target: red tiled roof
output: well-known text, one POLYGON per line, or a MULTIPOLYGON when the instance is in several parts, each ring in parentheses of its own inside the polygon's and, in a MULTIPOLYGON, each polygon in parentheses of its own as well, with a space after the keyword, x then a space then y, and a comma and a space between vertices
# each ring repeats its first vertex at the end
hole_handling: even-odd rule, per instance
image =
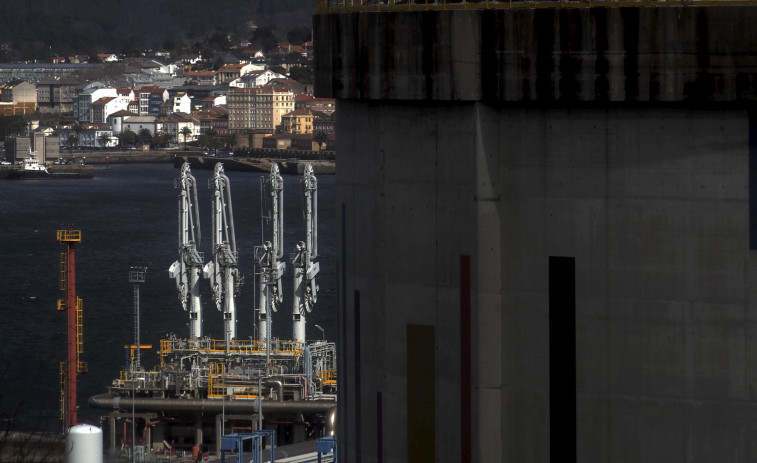
POLYGON ((311 109, 305 108, 299 108, 285 114, 283 115, 286 116, 291 116, 310 115, 314 115, 314 113, 311 109))
POLYGON ((226 64, 219 68, 219 72, 222 71, 236 71, 241 70, 242 67, 246 65, 243 64, 226 64))
POLYGON ((93 106, 98 105, 96 106, 104 105, 114 100, 117 97, 103 97, 90 104, 93 106))
POLYGON ((166 90, 164 88, 157 86, 144 86, 136 90, 135 89, 135 94, 148 93, 162 93, 166 90))
POLYGON ((138 115, 134 113, 127 110, 120 110, 110 115, 109 117, 120 117, 134 116, 138 115))
POLYGON ((295 102, 312 101, 316 99, 313 95, 309 94, 296 92, 294 95, 295 102))
POLYGON ((277 92, 282 93, 288 91, 288 89, 282 87, 274 86, 262 86, 260 87, 255 87, 235 88, 233 93, 258 93, 277 92))

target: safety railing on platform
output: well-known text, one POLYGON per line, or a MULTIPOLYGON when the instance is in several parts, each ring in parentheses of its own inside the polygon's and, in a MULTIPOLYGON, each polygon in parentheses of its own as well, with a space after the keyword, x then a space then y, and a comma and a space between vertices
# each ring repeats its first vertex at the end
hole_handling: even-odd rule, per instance
POLYGON ((83 299, 76 297, 76 304, 76 343, 77 365, 76 369, 77 373, 86 373, 88 370, 88 364, 80 359, 80 357, 83 352, 83 299))
POLYGON ((81 230, 76 230, 66 229, 64 230, 57 230, 57 240, 60 242, 81 242, 81 230))
POLYGON ((65 420, 66 412, 66 362, 59 362, 59 390, 60 420, 65 420))
POLYGON ((426 10, 494 9, 527 8, 576 8, 599 7, 637 7, 652 6, 656 7, 673 6, 718 6, 741 5, 757 5, 757 0, 607 0, 555 0, 551 1, 507 0, 316 0, 316 9, 318 13, 369 12, 380 12, 426 10))
POLYGON ((141 369, 136 371, 132 370, 121 370, 118 379, 114 379, 112 384, 114 388, 126 390, 137 389, 154 389, 160 387, 162 376, 160 371, 155 370, 149 371, 141 369))
MULTIPOLYGON (((266 351, 266 342, 262 340, 235 340, 227 345, 226 341, 206 338, 202 339, 189 339, 172 338, 160 340, 160 354, 162 358, 173 352, 177 352, 184 353, 189 351, 207 353, 249 354, 264 354, 266 351)), ((270 341, 270 350, 272 354, 277 355, 299 356, 305 344, 295 341, 274 339, 270 341)))
POLYGON ((225 396, 225 388, 223 382, 223 377, 225 370, 223 363, 214 362, 210 362, 210 371, 208 377, 208 398, 217 398, 225 396))
MULTIPOLYGON (((68 266, 67 261, 68 261, 66 252, 60 253, 59 268, 59 289, 63 291, 67 290, 67 274, 68 266)), ((61 310, 61 305, 65 305, 64 301, 59 301, 59 310, 61 310)))

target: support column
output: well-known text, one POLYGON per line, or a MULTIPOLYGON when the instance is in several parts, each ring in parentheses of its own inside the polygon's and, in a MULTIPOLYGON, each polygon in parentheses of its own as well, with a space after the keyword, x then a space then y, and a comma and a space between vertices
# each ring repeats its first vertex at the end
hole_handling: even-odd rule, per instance
POLYGON ((195 416, 195 445, 201 447, 203 444, 204 437, 203 432, 203 428, 202 413, 196 413, 195 416))
POLYGON ((221 451, 220 451, 222 436, 222 431, 221 426, 223 415, 219 414, 216 415, 215 432, 216 437, 215 442, 215 446, 216 444, 215 450, 217 458, 221 458, 221 451))
POLYGON ((112 412, 108 414, 109 424, 109 452, 111 455, 115 455, 116 449, 116 413, 112 412))

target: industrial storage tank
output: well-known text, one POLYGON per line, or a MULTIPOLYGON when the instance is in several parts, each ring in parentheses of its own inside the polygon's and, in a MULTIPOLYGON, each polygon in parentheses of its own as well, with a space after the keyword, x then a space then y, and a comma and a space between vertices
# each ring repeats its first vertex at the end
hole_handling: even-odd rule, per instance
POLYGON ((96 426, 83 424, 70 427, 65 442, 65 463, 102 463, 103 459, 103 436, 102 429, 96 426))

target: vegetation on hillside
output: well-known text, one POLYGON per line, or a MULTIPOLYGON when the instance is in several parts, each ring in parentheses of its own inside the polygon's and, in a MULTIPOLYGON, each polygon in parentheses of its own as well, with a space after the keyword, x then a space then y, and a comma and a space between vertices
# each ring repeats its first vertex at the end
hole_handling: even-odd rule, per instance
POLYGON ((53 56, 64 56, 72 54, 117 53, 135 54, 144 50, 171 48, 178 50, 199 45, 222 51, 241 41, 251 41, 256 37, 268 47, 277 40, 286 42, 290 35, 298 40, 307 36, 315 6, 314 0, 221 0, 211 3, 199 0, 135 0, 122 4, 108 4, 93 0, 34 0, 26 2, 0 2, 0 62, 21 59, 45 60, 53 56))

